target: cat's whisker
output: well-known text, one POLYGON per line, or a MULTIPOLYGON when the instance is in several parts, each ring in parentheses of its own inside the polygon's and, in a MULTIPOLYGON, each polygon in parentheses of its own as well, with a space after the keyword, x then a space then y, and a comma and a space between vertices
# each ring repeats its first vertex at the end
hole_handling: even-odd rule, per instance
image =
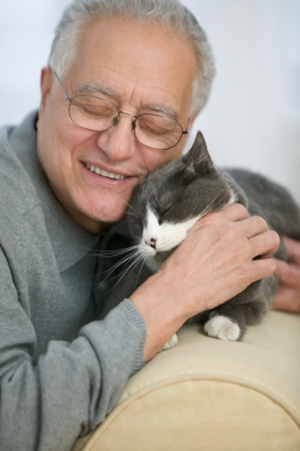
POLYGON ((137 284, 142 270, 146 262, 147 258, 145 255, 144 257, 142 256, 140 257, 143 257, 139 260, 143 262, 142 263, 140 269, 136 278, 136 282, 134 287, 134 291, 137 287, 137 284))
MULTIPOLYGON (((143 256, 139 254, 136 254, 134 259, 124 270, 118 277, 118 281, 116 283, 113 288, 114 288, 123 280, 125 276, 129 275, 130 273, 134 271, 134 270, 137 266, 143 259, 143 256)), ((142 268, 141 268, 138 275, 139 277, 140 272, 142 268)), ((143 264, 142 267, 144 264, 143 262, 143 264)))
POLYGON ((137 213, 128 211, 126 212, 126 216, 133 216, 133 217, 137 215, 135 214, 137 213))
POLYGON ((92 254, 94 255, 105 258, 116 257, 126 254, 130 253, 130 252, 138 250, 136 245, 125 248, 124 248, 113 250, 106 250, 96 251, 92 254))
MULTIPOLYGON (((121 196, 117 193, 114 193, 127 205, 128 209, 131 209, 132 209, 135 214, 136 212, 136 211, 133 206, 132 206, 130 202, 128 202, 121 196)), ((127 210, 126 214, 128 215, 128 210, 127 210)))
MULTIPOLYGON (((129 252, 129 255, 126 256, 121 259, 109 269, 103 272, 102 272, 101 276, 104 277, 104 280, 108 281, 113 279, 114 277, 110 279, 110 276, 121 266, 126 264, 137 257, 138 255, 136 251, 136 250, 129 252)), ((117 277, 119 277, 119 275, 114 276, 117 277)))

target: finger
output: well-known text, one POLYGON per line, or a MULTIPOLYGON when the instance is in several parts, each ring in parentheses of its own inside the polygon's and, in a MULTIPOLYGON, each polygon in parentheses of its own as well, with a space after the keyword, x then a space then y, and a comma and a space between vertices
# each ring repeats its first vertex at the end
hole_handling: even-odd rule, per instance
POLYGON ((300 267, 300 243, 287 237, 283 237, 282 240, 287 252, 289 261, 293 262, 299 265, 300 267))
POLYGON ((276 267, 276 263, 274 259, 270 258, 265 258, 267 259, 255 260, 252 262, 253 280, 253 281, 257 280, 261 280, 261 279, 270 277, 275 273, 276 267))
POLYGON ((249 239, 259 236, 267 232, 269 232, 269 228, 267 223, 266 222, 262 217, 257 216, 253 216, 242 220, 236 223, 235 228, 236 226, 236 231, 239 235, 249 239))
POLYGON ((252 253, 254 259, 258 257, 264 259, 270 257, 275 253, 279 246, 280 240, 279 236, 277 232, 268 230, 268 231, 252 237, 249 240, 252 246, 252 253))
POLYGON ((251 216, 247 221, 249 225, 249 231, 247 237, 250 238, 260 235, 267 231, 269 231, 269 227, 265 220, 262 217, 258 216, 251 216))
POLYGON ((274 309, 286 311, 296 313, 300 313, 300 297, 297 291, 287 287, 281 286, 278 290, 273 299, 270 306, 274 309))
POLYGON ((293 287, 298 287, 300 291, 300 271, 299 269, 294 267, 287 263, 277 259, 275 260, 276 264, 276 275, 281 283, 288 286, 293 287))
POLYGON ((231 221, 241 221, 249 217, 248 211, 247 210, 243 205, 235 203, 223 208, 223 212, 226 218, 227 219, 231 221))

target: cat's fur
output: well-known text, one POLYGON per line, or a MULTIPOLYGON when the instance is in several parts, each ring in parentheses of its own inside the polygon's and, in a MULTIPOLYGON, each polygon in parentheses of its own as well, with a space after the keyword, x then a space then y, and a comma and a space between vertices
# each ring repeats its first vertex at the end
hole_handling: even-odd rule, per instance
MULTIPOLYGON (((245 205, 251 215, 260 215, 266 220, 270 228, 276 230, 280 235, 284 235, 300 240, 300 215, 298 207, 288 192, 282 187, 255 173, 237 169, 224 171, 214 166, 202 135, 199 131, 193 145, 186 155, 160 166, 151 173, 138 185, 133 194, 128 211, 128 223, 130 231, 137 245, 138 252, 145 258, 115 287, 108 302, 106 311, 132 293, 136 287, 160 267, 161 263, 171 254, 186 236, 187 232, 198 219, 209 212, 218 210, 227 205, 237 202, 245 205)), ((242 340, 247 325, 259 323, 268 307, 277 285, 276 276, 253 283, 241 293, 213 310, 202 313, 191 319, 190 322, 205 322, 204 330, 210 336, 231 341, 242 340)), ((285 260, 285 251, 282 244, 275 256, 285 260)))

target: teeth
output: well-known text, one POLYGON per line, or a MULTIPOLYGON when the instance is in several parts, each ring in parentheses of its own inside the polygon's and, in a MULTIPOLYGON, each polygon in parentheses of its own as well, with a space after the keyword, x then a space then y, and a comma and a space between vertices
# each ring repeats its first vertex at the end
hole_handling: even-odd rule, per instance
POLYGON ((126 177, 122 175, 109 172, 91 164, 85 163, 87 164, 85 164, 88 169, 93 172, 104 177, 105 177, 116 180, 121 180, 125 178, 126 177))

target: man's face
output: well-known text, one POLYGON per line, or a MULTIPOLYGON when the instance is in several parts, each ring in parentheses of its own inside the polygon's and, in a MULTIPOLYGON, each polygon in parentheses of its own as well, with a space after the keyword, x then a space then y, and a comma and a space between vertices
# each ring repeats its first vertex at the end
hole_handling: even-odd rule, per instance
MULTIPOLYGON (((38 157, 56 197, 77 222, 92 233, 98 233, 108 224, 121 219, 124 215, 133 189, 148 172, 167 161, 178 157, 182 152, 185 141, 184 136, 176 147, 164 151, 151 149, 137 142, 132 132, 130 116, 121 115, 119 123, 106 131, 100 132, 86 130, 75 125, 67 114, 69 106, 57 81, 48 68, 42 71, 41 83, 42 93, 38 125, 38 157), (107 171, 108 176, 98 175, 88 169, 87 164, 107 171), (126 177, 121 179, 111 178, 110 173, 126 177)), ((120 110, 135 115, 143 113, 153 113, 153 108, 163 107, 173 111, 183 128, 187 127, 192 84, 196 71, 196 59, 194 51, 190 43, 180 40, 153 24, 143 24, 118 18, 90 23, 86 28, 80 40, 76 57, 69 71, 61 81, 66 93, 72 98, 79 93, 97 95, 113 102, 120 110), (101 94, 95 93, 95 87, 101 94)))

